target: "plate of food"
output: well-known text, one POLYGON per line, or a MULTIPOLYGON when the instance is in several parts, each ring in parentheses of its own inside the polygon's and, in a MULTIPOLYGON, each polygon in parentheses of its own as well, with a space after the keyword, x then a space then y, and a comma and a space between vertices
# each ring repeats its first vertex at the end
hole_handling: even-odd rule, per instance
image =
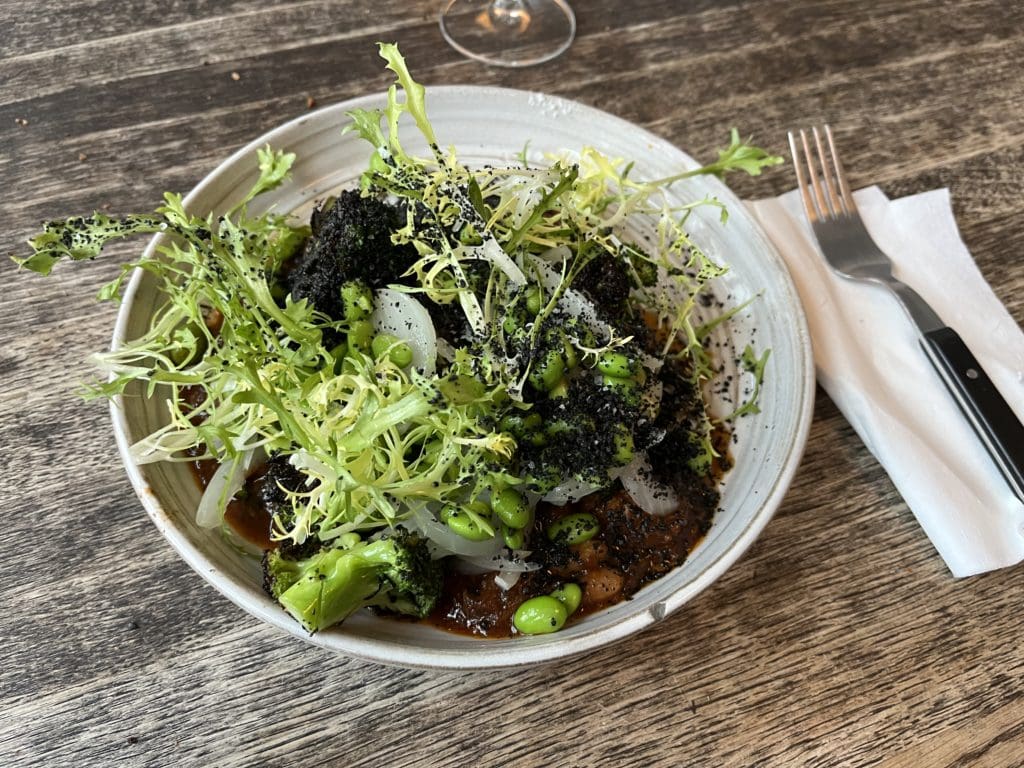
POLYGON ((320 109, 271 131, 235 153, 185 197, 170 194, 154 214, 113 218, 98 214, 50 223, 21 263, 44 274, 62 259, 94 258, 109 239, 152 233, 149 248, 100 293, 122 301, 110 351, 96 356, 102 373, 92 392, 110 399, 119 448, 133 485, 154 523, 180 555, 221 593, 258 618, 322 647, 381 663, 459 669, 503 667, 542 662, 595 649, 658 621, 706 588, 746 551, 780 504, 801 457, 813 405, 814 377, 807 327, 794 286, 770 243, 719 177, 732 169, 756 173, 777 159, 733 137, 714 163, 703 165, 661 138, 614 116, 557 97, 498 88, 423 87, 414 81, 395 46, 380 47, 397 80, 389 92, 320 109))

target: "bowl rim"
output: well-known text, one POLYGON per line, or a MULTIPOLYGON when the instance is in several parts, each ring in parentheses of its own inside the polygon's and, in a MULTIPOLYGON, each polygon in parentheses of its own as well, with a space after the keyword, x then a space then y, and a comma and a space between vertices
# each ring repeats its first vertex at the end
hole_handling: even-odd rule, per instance
MULTIPOLYGON (((465 649, 424 648, 345 634, 343 627, 312 635, 305 634, 285 612, 249 591, 239 588, 221 572, 216 563, 193 544, 165 510, 130 452, 129 428, 121 394, 111 399, 110 408, 118 451, 134 489, 155 526, 183 560, 222 595, 253 616, 311 644, 368 661, 401 667, 458 670, 495 669, 543 663, 588 652, 622 639, 665 617, 705 590, 745 553, 774 515, 789 488, 804 453, 811 424, 815 392, 815 375, 808 323, 793 280, 773 243, 737 196, 724 184, 715 179, 718 196, 731 211, 742 209, 754 239, 781 278, 792 313, 790 320, 804 367, 800 373, 796 427, 786 459, 754 515, 718 559, 711 562, 689 582, 649 608, 621 618, 584 636, 560 638, 558 634, 542 636, 546 641, 536 642, 537 638, 517 638, 515 647, 487 651, 488 639, 479 637, 480 649, 467 654, 465 649)), ((209 172, 182 200, 186 209, 225 174, 265 145, 281 145, 278 140, 313 120, 326 120, 336 130, 349 110, 380 105, 386 94, 375 93, 328 105, 286 121, 245 144, 209 172)), ((577 114, 612 122, 642 135, 650 147, 669 151, 696 165, 692 157, 671 142, 637 125, 602 110, 550 94, 491 86, 428 85, 427 95, 471 100, 485 97, 539 99, 577 114)), ((135 297, 145 272, 137 267, 132 274, 122 298, 111 341, 112 350, 124 342, 135 297)), ((164 236, 155 235, 142 252, 142 259, 151 258, 164 236)))

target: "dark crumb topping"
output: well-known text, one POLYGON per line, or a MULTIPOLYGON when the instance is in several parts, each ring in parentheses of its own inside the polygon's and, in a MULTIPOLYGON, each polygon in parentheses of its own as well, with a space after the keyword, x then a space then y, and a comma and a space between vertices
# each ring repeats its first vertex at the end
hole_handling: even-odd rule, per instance
POLYGON ((598 482, 605 480, 606 468, 614 464, 617 434, 614 425, 621 424, 632 425, 639 421, 638 407, 628 404, 620 393, 611 388, 603 386, 592 376, 584 375, 571 379, 566 397, 543 399, 534 404, 534 411, 540 414, 546 427, 544 445, 535 445, 525 441, 519 446, 521 464, 527 474, 536 478, 586 477, 598 482))
POLYGON ((376 289, 400 281, 401 276, 416 259, 415 249, 408 245, 393 245, 390 235, 404 223, 403 210, 374 197, 362 197, 356 189, 341 193, 334 201, 329 201, 315 211, 311 218, 312 234, 302 254, 297 258, 287 274, 285 287, 295 299, 307 298, 318 310, 334 319, 342 319, 344 308, 339 289, 345 282, 356 280, 376 289))

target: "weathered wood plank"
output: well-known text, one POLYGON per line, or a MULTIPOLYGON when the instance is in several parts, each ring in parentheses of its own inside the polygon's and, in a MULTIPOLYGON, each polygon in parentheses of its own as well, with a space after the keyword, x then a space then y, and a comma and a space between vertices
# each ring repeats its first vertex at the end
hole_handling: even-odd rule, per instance
POLYGON ((251 14, 265 11, 268 6, 279 12, 286 12, 295 6, 305 4, 296 0, 268 0, 258 3, 248 0, 173 0, 159 4, 136 0, 113 4, 96 0, 62 0, 58 3, 41 3, 34 0, 7 0, 0 9, 0 24, 6 32, 0 46, 0 54, 5 59, 64 48, 87 45, 117 37, 130 36, 167 27, 177 27, 202 21, 234 19, 240 24, 251 14))
MULTIPOLYGON (((515 672, 460 674, 388 669, 334 656, 257 623, 204 584, 173 553, 147 519, 120 468, 104 405, 78 401, 75 384, 90 374, 84 355, 107 344, 116 308, 95 305, 91 296, 138 247, 125 242, 107 258, 40 280, 1 264, 4 292, 0 339, 0 502, 3 519, 0 634, 0 765, 374 765, 899 766, 1020 765, 1024 747, 1024 652, 1020 651, 1016 568, 954 582, 889 481, 827 397, 820 391, 807 452, 783 507, 748 554, 705 594, 641 635, 571 662, 515 672)), ((701 157, 711 157, 733 124, 781 151, 786 129, 825 120, 836 123, 855 184, 880 183, 892 197, 948 185, 965 240, 994 289, 1020 323, 1024 318, 1024 233, 1018 224, 1024 174, 1024 20, 1019 5, 976 0, 938 8, 927 0, 703 2, 577 2, 580 36, 567 56, 548 66, 515 72, 481 67, 443 47, 434 21, 439 2, 133 0, 114 8, 89 0, 53 4, 8 0, 0 6, 0 253, 14 251, 44 218, 108 205, 114 212, 151 208, 165 188, 185 191, 238 145, 305 109, 307 94, 324 103, 381 90, 388 82, 371 44, 393 35, 428 83, 497 84, 568 95, 642 124, 701 157)), ((742 196, 776 194, 793 186, 789 169, 734 183, 742 196)))

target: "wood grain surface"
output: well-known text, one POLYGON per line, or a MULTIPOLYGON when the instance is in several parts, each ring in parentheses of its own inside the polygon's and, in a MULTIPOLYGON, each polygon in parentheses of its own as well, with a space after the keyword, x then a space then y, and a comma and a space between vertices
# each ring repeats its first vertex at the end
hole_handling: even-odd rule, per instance
MULTIPOLYGON (((146 517, 119 463, 106 407, 76 398, 77 383, 90 374, 85 355, 108 344, 116 309, 93 301, 94 293, 139 246, 127 242, 103 259, 40 280, 4 263, 0 352, 0 766, 885 766, 1024 766, 1024 661, 1019 568, 953 581, 891 483, 829 399, 820 390, 805 458, 781 510, 749 553, 698 599, 637 636, 570 662, 524 670, 465 674, 386 668, 326 653, 260 624, 210 588, 177 557, 146 517)), ((237 147, 310 107, 382 90, 390 81, 374 51, 376 39, 397 40, 423 82, 494 84, 560 94, 634 120, 700 157, 711 157, 733 124, 781 152, 786 129, 828 121, 839 128, 854 186, 877 182, 893 197, 948 185, 963 235, 982 271, 1018 323, 1024 320, 1024 76, 1024 4, 986 0, 940 3, 930 0, 690 0, 577 0, 578 38, 564 57, 533 69, 484 68, 447 49, 437 31, 437 1, 219 0, 3 0, 0 14, 0 254, 16 253, 42 220, 95 209, 114 212, 152 209, 165 189, 186 191, 237 147)), ((733 185, 744 197, 781 193, 794 185, 788 167, 733 185)))

